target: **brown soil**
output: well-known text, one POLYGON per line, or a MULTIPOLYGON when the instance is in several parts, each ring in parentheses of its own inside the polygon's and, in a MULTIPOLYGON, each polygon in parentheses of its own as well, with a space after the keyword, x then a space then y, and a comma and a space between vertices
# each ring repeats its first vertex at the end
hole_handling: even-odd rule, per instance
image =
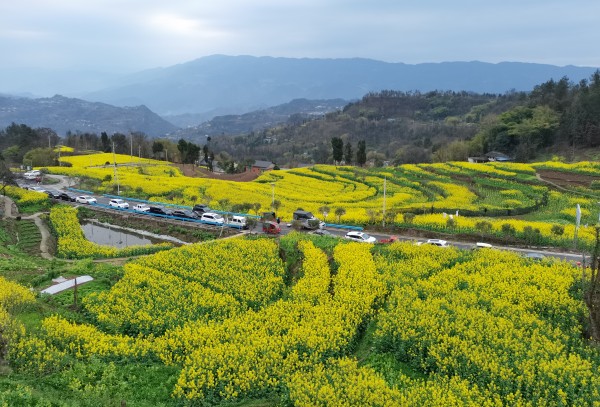
POLYGON ((203 168, 191 165, 192 164, 172 164, 180 169, 185 176, 192 177, 196 177, 216 179, 232 181, 237 182, 248 182, 252 181, 258 177, 258 175, 248 171, 243 173, 235 174, 227 174, 211 172, 203 168))
POLYGON ((542 179, 549 181, 555 184, 565 188, 574 187, 584 187, 588 188, 591 186, 591 182, 596 180, 600 180, 600 177, 591 176, 587 175, 572 173, 548 170, 538 170, 537 172, 542 179))

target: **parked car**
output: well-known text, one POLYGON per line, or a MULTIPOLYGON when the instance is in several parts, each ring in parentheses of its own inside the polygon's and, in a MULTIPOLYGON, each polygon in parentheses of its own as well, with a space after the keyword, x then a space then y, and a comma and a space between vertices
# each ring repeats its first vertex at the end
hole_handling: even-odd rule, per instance
POLYGON ((530 259, 534 261, 542 261, 545 257, 543 254, 534 252, 526 253, 524 257, 530 259))
POLYGON ((192 211, 198 215, 198 216, 202 216, 204 213, 208 213, 212 211, 211 210, 207 205, 201 204, 197 204, 193 206, 192 211))
POLYGON ((262 229, 263 233, 276 235, 280 233, 281 232, 281 228, 280 227, 276 222, 272 221, 264 221, 263 224, 262 229))
POLYGON ((142 212, 150 212, 150 208, 148 205, 144 204, 137 204, 133 206, 133 210, 135 211, 142 212))
POLYGON ((23 175, 24 178, 28 180, 34 180, 36 179, 42 175, 41 171, 37 170, 30 170, 32 171, 25 172, 23 175))
POLYGON ((78 203, 87 204, 96 204, 97 202, 96 198, 87 195, 83 195, 81 196, 77 196, 75 201, 78 203))
POLYGON ((122 199, 111 199, 109 202, 109 206, 114 207, 118 209, 129 209, 129 204, 122 199))
POLYGON ((59 196, 60 199, 71 202, 75 202, 77 197, 77 195, 67 192, 61 192, 59 196))
POLYGON ((325 229, 316 229, 309 232, 307 233, 323 236, 333 236, 335 237, 336 235, 325 229))
POLYGON ((417 245, 432 245, 440 247, 449 247, 447 241, 440 239, 428 239, 427 241, 423 242, 418 242, 417 245))
POLYGON ((201 216, 200 220, 204 222, 205 223, 211 224, 219 226, 224 225, 225 220, 224 219, 220 214, 214 213, 212 213, 208 212, 210 213, 205 213, 201 216))
POLYGON ((227 226, 240 229, 248 229, 247 221, 246 217, 237 215, 233 215, 232 218, 227 221, 227 226))
POLYGON ((473 248, 474 249, 490 248, 494 247, 491 244, 482 242, 477 242, 473 248))
POLYGON ((399 240, 397 236, 396 236, 393 235, 388 238, 386 238, 380 239, 378 243, 386 244, 390 244, 398 241, 399 240))
POLYGON ((171 215, 171 211, 160 206, 150 206, 149 209, 148 213, 160 215, 171 215))
POLYGON ((301 228, 314 230, 315 229, 321 229, 325 226, 324 222, 320 221, 310 212, 301 210, 298 210, 293 213, 293 220, 298 222, 303 226, 301 228))
POLYGON ((347 233, 346 232, 345 238, 351 240, 359 242, 368 243, 374 243, 378 240, 375 237, 371 236, 366 233, 358 231, 351 231, 347 233))
POLYGON ((50 189, 45 191, 48 195, 51 198, 55 199, 59 199, 61 194, 61 192, 57 190, 53 189, 50 189))
POLYGON ((171 216, 187 219, 191 219, 196 220, 200 218, 193 212, 193 211, 181 209, 176 209, 178 210, 174 210, 171 212, 171 216))
POLYGON ((29 190, 42 193, 46 193, 46 189, 45 189, 41 187, 36 186, 32 186, 27 188, 29 189, 29 190))

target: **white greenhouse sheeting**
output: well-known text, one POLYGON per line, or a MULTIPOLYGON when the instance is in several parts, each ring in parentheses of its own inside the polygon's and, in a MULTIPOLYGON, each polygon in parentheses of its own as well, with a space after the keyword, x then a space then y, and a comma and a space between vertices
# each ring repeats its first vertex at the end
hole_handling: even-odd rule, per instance
POLYGON ((48 294, 53 295, 68 289, 73 288, 75 284, 75 280, 77 280, 77 285, 81 285, 90 281, 93 281, 93 277, 88 275, 84 275, 79 277, 56 284, 41 291, 42 294, 48 294))

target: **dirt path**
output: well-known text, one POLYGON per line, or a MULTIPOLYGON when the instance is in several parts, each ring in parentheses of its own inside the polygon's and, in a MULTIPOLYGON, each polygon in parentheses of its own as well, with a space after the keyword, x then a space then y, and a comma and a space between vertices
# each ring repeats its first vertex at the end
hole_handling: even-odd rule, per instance
POLYGON ((536 178, 540 181, 548 184, 562 191, 578 195, 589 197, 596 199, 600 198, 596 195, 592 194, 588 194, 583 192, 572 190, 567 188, 547 179, 542 178, 542 176, 538 173, 536 173, 536 178))
POLYGON ((192 177, 197 177, 215 179, 225 180, 237 182, 248 182, 252 181, 258 177, 258 175, 249 171, 243 172, 244 173, 231 174, 211 172, 201 167, 192 166, 191 164, 172 164, 179 168, 185 176, 192 177))
POLYGON ((40 248, 41 256, 45 259, 51 260, 53 257, 49 251, 50 231, 43 220, 40 217, 40 212, 30 217, 22 218, 25 219, 33 219, 41 234, 40 248))

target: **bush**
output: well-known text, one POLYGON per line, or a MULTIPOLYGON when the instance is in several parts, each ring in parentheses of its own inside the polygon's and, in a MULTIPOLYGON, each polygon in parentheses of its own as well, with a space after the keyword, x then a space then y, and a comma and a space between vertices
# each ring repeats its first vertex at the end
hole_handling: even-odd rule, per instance
POLYGON ((456 226, 456 222, 454 218, 449 217, 446 222, 446 227, 449 228, 454 228, 456 226))
POLYGON ((403 222, 407 224, 412 224, 416 215, 414 213, 408 212, 403 214, 403 222))
POLYGON ((487 233, 491 232, 492 228, 492 224, 490 222, 486 221, 478 221, 475 225, 475 229, 483 233, 487 233))
POLYGON ((504 224, 502 224, 501 229, 502 233, 513 236, 515 235, 516 231, 513 225, 506 223, 504 224))
POLYGON ((534 228, 530 226, 525 226, 523 229, 523 237, 526 242, 531 244, 540 243, 543 241, 542 236, 540 231, 538 228, 534 228))
POLYGON ((564 226, 554 224, 556 225, 552 225, 551 230, 552 233, 557 236, 562 236, 564 233, 564 226))

